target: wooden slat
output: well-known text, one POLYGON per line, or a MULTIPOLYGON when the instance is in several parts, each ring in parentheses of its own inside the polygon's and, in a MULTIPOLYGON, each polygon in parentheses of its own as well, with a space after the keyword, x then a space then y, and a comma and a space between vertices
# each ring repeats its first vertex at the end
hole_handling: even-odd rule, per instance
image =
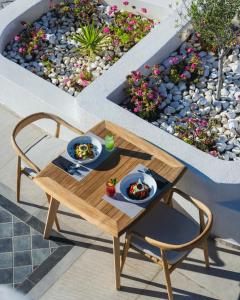
MULTIPOLYGON (((131 133, 107 121, 103 121, 95 126, 90 131, 102 138, 109 134, 113 134, 115 138, 117 149, 111 153, 109 157, 98 167, 87 175, 84 179, 79 182, 61 169, 51 163, 43 170, 39 174, 34 180, 42 189, 60 202, 73 210, 89 221, 112 235, 117 237, 138 218, 149 210, 147 208, 135 218, 131 218, 118 209, 102 199, 106 188, 106 182, 111 178, 116 177, 119 181, 125 176, 139 163, 143 164, 147 167, 159 174, 169 182, 169 188, 180 178, 184 171, 185 167, 177 160, 161 150, 131 133)), ((155 205, 153 202, 149 204, 149 208, 155 205)))

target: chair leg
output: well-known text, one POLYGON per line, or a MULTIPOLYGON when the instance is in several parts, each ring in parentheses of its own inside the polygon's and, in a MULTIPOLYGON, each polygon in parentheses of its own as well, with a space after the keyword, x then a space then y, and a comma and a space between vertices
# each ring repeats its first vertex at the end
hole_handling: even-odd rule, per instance
POLYGON ((122 254, 121 261, 121 267, 120 272, 121 274, 124 266, 124 265, 128 252, 130 245, 131 234, 127 233, 126 234, 125 241, 122 254))
MULTIPOLYGON (((59 231, 60 233, 61 230, 58 219, 57 214, 54 221, 57 229, 57 231, 59 231)), ((46 194, 48 201, 49 205, 51 201, 51 196, 47 194, 46 194)))
POLYGON ((21 201, 20 200, 20 196, 21 182, 21 174, 22 176, 21 169, 21 158, 19 155, 17 158, 17 179, 16 194, 17 202, 21 201))
POLYGON ((206 239, 203 244, 203 249, 204 253, 205 263, 206 268, 209 268, 210 265, 209 260, 208 248, 208 244, 207 239, 206 239))
POLYGON ((170 273, 167 262, 164 256, 164 252, 162 250, 161 253, 162 251, 161 255, 162 257, 163 267, 165 278, 166 285, 168 294, 168 298, 169 300, 173 300, 173 295, 171 283, 170 277, 170 273))

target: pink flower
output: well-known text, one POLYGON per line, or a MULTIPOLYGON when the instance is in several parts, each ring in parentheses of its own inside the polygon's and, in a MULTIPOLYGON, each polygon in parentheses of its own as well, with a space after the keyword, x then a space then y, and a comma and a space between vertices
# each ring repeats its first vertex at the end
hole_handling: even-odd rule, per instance
POLYGON ((178 57, 172 57, 169 59, 169 63, 173 65, 177 64, 179 61, 178 57))
POLYGON ((107 57, 106 55, 106 61, 111 61, 112 60, 112 56, 108 55, 107 57))
POLYGON ((141 89, 138 89, 136 92, 137 96, 141 97, 143 94, 141 89))
POLYGON ((159 69, 154 69, 153 72, 153 74, 157 76, 158 75, 161 73, 159 69))
POLYGON ((182 58, 184 60, 188 57, 185 55, 183 55, 182 58))
POLYGON ((187 71, 189 71, 190 70, 190 66, 185 66, 184 70, 187 71))
POLYGON ((192 65, 191 63, 191 69, 195 70, 197 66, 197 65, 193 63, 192 65))
POLYGON ((36 44, 34 44, 33 49, 36 49, 34 50, 38 49, 38 45, 36 44))
POLYGON ((144 67, 146 69, 150 69, 150 67, 147 63, 144 67))
POLYGON ((22 54, 23 53, 27 50, 23 47, 20 47, 18 51, 18 52, 22 54))
POLYGON ((128 31, 132 31, 134 29, 130 26, 128 26, 127 29, 128 31))
POLYGON ((149 25, 144 28, 146 32, 147 31, 151 30, 151 27, 152 29, 151 25, 149 25))
POLYGON ((147 9, 145 8, 141 8, 141 12, 143 13, 147 13, 147 9))
POLYGON ((88 80, 82 79, 81 80, 81 85, 84 87, 88 86, 90 82, 88 80))
POLYGON ((103 30, 103 32, 107 34, 110 33, 110 28, 108 27, 104 27, 103 30))
POLYGON ((147 89, 148 87, 148 83, 144 82, 142 85, 143 90, 144 89, 147 89))
POLYGON ((199 122, 200 126, 205 127, 209 126, 208 125, 208 122, 206 120, 202 120, 199 122))
POLYGON ((148 93, 147 95, 149 99, 154 99, 154 94, 152 93, 148 93))
POLYGON ((185 74, 183 72, 180 76, 181 79, 186 79, 187 78, 185 74))
POLYGON ((197 128, 196 128, 195 132, 197 136, 201 135, 202 131, 199 127, 197 128))
POLYGON ((135 106, 134 111, 136 114, 139 110, 139 108, 137 107, 136 108, 135 106))
POLYGON ((21 37, 18 35, 17 34, 14 38, 15 41, 18 42, 20 41, 21 37))
POLYGON ((127 6, 129 3, 128 1, 123 1, 123 5, 127 6))
POLYGON ((133 13, 129 13, 128 16, 130 18, 134 17, 134 14, 133 13))
POLYGON ((137 22, 136 20, 130 20, 129 23, 130 25, 134 25, 138 23, 137 22))
POLYGON ((112 5, 111 8, 112 12, 116 12, 118 9, 117 5, 112 5))
POLYGON ((189 54, 193 52, 194 52, 194 48, 191 47, 187 49, 187 53, 189 54))

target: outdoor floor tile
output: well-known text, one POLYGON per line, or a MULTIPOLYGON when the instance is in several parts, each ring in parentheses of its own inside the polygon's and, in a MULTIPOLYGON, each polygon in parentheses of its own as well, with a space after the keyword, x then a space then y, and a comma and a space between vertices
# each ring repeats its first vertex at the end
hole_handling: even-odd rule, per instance
POLYGON ((14 251, 20 251, 31 250, 31 237, 29 236, 18 236, 13 238, 14 251))
POLYGON ((8 252, 10 253, 1 253, 0 256, 0 268, 12 268, 13 266, 13 257, 12 252, 8 252))
POLYGON ((8 268, 6 269, 0 269, 0 284, 11 284, 13 281, 13 270, 12 268, 8 268))
POLYGON ((1 223, 0 226, 0 238, 12 237, 12 223, 1 223))
POLYGON ((14 265, 17 266, 25 266, 30 265, 32 264, 31 251, 23 251, 19 252, 14 252, 14 265))
POLYGON ((35 266, 40 265, 50 254, 50 249, 48 248, 46 249, 38 249, 32 250, 32 252, 33 266, 35 266))
POLYGON ((6 211, 4 210, 0 210, 0 223, 5 223, 12 222, 12 215, 6 211))
POLYGON ((14 236, 18 236, 31 234, 30 233, 30 227, 24 223, 22 222, 18 222, 20 223, 14 223, 14 236))
POLYGON ((32 270, 32 266, 24 266, 22 267, 15 267, 14 270, 14 283, 19 283, 24 281, 27 277, 27 276, 31 274, 32 270))
POLYGON ((0 239, 0 253, 8 252, 12 252, 12 238, 4 238, 0 239))
POLYGON ((32 249, 48 248, 49 248, 49 241, 45 239, 44 239, 42 235, 33 235, 32 238, 32 249))

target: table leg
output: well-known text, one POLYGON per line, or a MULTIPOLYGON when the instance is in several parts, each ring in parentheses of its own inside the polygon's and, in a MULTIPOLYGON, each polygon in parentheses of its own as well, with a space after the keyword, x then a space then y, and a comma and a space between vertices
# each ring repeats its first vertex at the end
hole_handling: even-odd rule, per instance
POLYGON ((55 199, 51 197, 50 202, 48 213, 48 214, 44 231, 44 238, 47 239, 49 238, 51 230, 52 230, 53 224, 55 220, 58 209, 60 203, 55 199))
POLYGON ((118 237, 113 237, 113 251, 114 257, 115 275, 115 279, 116 289, 119 290, 120 288, 120 241, 118 237))

